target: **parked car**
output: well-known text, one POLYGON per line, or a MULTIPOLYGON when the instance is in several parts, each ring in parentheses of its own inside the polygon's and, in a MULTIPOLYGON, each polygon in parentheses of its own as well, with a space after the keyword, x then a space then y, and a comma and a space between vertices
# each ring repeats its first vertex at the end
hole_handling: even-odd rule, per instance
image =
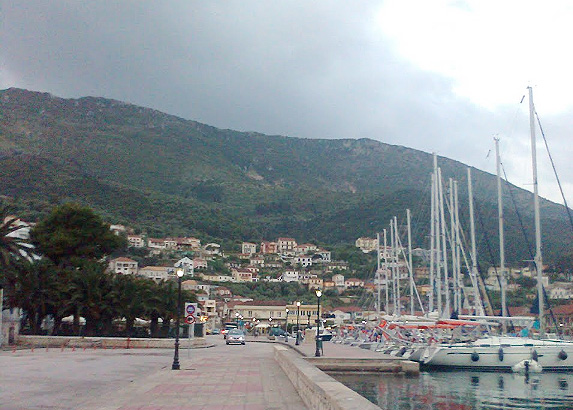
POLYGON ((218 328, 213 328, 211 334, 214 335, 219 335, 221 332, 222 331, 218 328))
POLYGON ((223 334, 223 338, 226 339, 227 337, 228 332, 233 329, 237 329, 238 328, 238 324, 234 322, 228 322, 224 324, 224 328, 221 330, 221 334, 223 334))
POLYGON ((227 345, 232 344, 240 344, 245 345, 245 335, 241 330, 237 329, 230 329, 227 334, 226 337, 226 343, 227 345))
POLYGON ((286 331, 285 333, 285 330, 279 327, 270 327, 267 334, 267 338, 271 340, 275 340, 276 337, 283 337, 286 335, 288 335, 286 331))

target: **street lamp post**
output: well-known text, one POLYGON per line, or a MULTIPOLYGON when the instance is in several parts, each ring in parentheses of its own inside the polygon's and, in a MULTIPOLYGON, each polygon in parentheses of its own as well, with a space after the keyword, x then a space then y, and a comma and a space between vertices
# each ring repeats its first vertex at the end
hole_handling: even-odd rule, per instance
POLYGON ((178 298, 176 318, 176 332, 175 347, 174 358, 172 366, 172 370, 180 370, 179 355, 179 332, 180 322, 181 300, 181 286, 182 278, 184 274, 184 270, 179 267, 176 272, 178 280, 178 298))
POLYGON ((315 357, 319 357, 321 356, 320 349, 320 335, 319 337, 320 329, 320 299, 322 295, 322 293, 320 289, 316 289, 317 303, 317 320, 316 341, 316 346, 315 357))
POLYGON ((300 343, 300 337, 299 324, 300 306, 301 305, 300 301, 297 301, 296 303, 297 309, 297 313, 296 332, 296 338, 295 345, 299 345, 300 343))
POLYGON ((288 320, 289 310, 290 309, 286 308, 286 315, 285 332, 289 333, 288 332, 288 320))
POLYGON ((310 328, 311 313, 312 312, 308 311, 308 321, 307 328, 310 328))

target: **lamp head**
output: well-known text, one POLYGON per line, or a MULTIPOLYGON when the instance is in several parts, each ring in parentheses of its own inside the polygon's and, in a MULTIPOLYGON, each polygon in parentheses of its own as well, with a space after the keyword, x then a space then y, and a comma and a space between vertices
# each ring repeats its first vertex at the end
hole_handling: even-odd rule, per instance
POLYGON ((178 278, 182 278, 184 275, 184 270, 182 268, 178 268, 176 271, 177 276, 178 278))
POLYGON ((297 307, 300 307, 301 303, 300 301, 297 301, 296 304, 297 307))
POLYGON ((288 314, 289 313, 289 309, 287 307, 286 309, 286 313, 288 314))
POLYGON ((320 289, 317 289, 316 291, 316 295, 319 299, 322 295, 322 293, 320 289))

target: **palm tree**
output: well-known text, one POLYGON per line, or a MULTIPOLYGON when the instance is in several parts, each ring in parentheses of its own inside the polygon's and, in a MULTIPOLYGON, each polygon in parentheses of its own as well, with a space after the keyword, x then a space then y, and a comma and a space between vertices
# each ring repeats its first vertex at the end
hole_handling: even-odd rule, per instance
POLYGON ((91 261, 85 261, 82 267, 78 267, 73 273, 69 284, 70 300, 70 304, 76 306, 76 310, 74 314, 74 320, 76 324, 80 316, 84 317, 86 321, 85 331, 87 336, 95 336, 99 329, 107 332, 111 331, 112 321, 117 315, 111 296, 113 290, 111 274, 105 272, 106 267, 102 263, 91 261))
POLYGON ((61 293, 61 283, 55 266, 50 262, 46 260, 33 260, 21 259, 13 269, 9 271, 9 285, 7 291, 7 299, 10 306, 16 306, 22 308, 26 313, 26 318, 33 333, 37 335, 40 331, 40 326, 46 315, 55 313, 62 302, 61 293))
POLYGON ((13 266, 16 260, 20 259, 30 251, 30 246, 27 241, 13 234, 22 227, 14 223, 19 219, 10 215, 8 206, 2 205, 0 208, 0 268, 6 268, 10 266, 13 266))
POLYGON ((117 311, 119 317, 124 317, 126 321, 125 329, 128 337, 132 335, 132 332, 136 318, 144 316, 146 309, 147 297, 146 293, 148 279, 133 276, 123 275, 116 275, 112 280, 113 284, 112 299, 114 307, 117 311))

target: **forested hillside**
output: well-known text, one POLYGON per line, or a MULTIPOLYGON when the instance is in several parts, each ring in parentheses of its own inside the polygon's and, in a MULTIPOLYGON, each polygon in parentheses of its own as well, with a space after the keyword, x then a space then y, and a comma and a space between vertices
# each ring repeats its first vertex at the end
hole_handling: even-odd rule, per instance
MULTIPOLYGON (((430 174, 432 169, 432 154, 371 140, 351 140, 302 139, 223 130, 149 109, 103 98, 62 99, 48 94, 16 89, 0 90, 0 191, 24 218, 33 220, 49 211, 54 204, 73 200, 92 207, 111 223, 122 223, 154 235, 195 235, 205 240, 244 240, 257 241, 289 235, 300 241, 313 241, 324 246, 354 241, 358 236, 373 236, 387 226, 394 214, 405 224, 405 209, 413 211, 415 246, 427 246, 430 174)), ((491 258, 484 238, 489 238, 492 255, 497 255, 496 185, 495 176, 473 169, 481 255, 485 261, 491 258)), ((572 246, 572 237, 563 207, 542 201, 545 252, 549 260, 572 246)), ((529 259, 526 243, 507 188, 506 192, 507 258, 513 262, 529 259)), ((439 161, 445 178, 453 177, 459 181, 463 218, 467 221, 466 165, 440 156, 439 161)), ((531 242, 533 237, 532 194, 513 186, 512 191, 531 242)))

